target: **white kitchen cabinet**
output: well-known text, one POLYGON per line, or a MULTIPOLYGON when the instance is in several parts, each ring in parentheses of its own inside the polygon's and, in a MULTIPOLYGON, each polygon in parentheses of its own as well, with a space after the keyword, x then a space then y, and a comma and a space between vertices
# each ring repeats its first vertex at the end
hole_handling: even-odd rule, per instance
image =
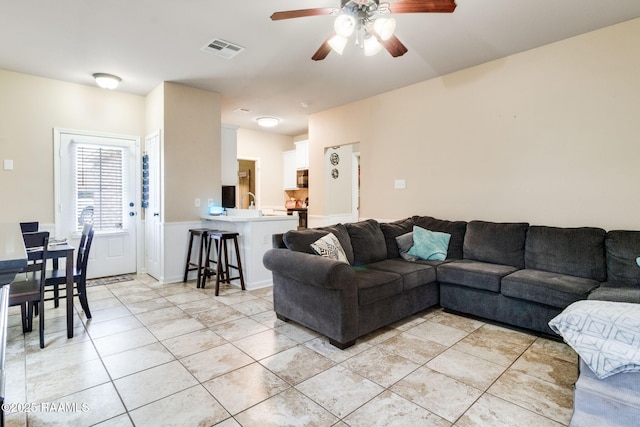
POLYGON ((296 169, 309 169, 309 141, 307 140, 301 141, 295 142, 296 150, 295 149, 296 155, 296 169))
POLYGON ((291 150, 283 153, 283 184, 284 190, 292 190, 297 189, 296 181, 297 179, 297 170, 296 166, 297 154, 297 150, 291 150))

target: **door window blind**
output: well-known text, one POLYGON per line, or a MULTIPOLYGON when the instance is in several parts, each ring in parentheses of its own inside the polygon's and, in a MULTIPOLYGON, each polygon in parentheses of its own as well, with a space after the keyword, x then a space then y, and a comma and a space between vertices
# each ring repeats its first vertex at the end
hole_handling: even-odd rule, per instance
POLYGON ((75 161, 75 206, 74 211, 76 218, 74 222, 77 231, 81 232, 84 222, 92 222, 95 231, 109 231, 122 230, 124 222, 123 196, 124 186, 124 155, 123 148, 77 143, 73 150, 75 161))

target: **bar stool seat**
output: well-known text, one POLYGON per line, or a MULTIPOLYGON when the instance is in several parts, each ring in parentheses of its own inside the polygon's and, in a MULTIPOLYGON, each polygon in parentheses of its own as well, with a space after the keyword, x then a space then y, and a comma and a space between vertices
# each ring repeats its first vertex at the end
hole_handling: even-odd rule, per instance
POLYGON ((207 233, 207 238, 205 264, 203 268, 202 288, 204 288, 207 278, 214 276, 216 277, 215 288, 215 296, 219 296, 219 289, 220 283, 226 283, 230 284, 232 280, 240 279, 241 289, 246 290, 245 286, 241 260, 238 242, 239 233, 235 232, 217 231, 219 232, 211 232, 207 233), (229 262, 227 243, 231 241, 233 243, 236 257, 236 266, 229 262), (233 277, 229 274, 231 269, 235 269, 238 275, 233 277), (211 247, 215 248, 214 258, 211 260, 211 247))
POLYGON ((186 258, 183 282, 186 282, 190 271, 197 271, 197 288, 204 287, 203 272, 203 257, 207 251, 207 234, 213 232, 220 232, 217 230, 206 228, 195 228, 189 230, 189 236, 188 249, 186 258), (198 249, 197 250, 198 254, 197 263, 191 260, 194 242, 197 238, 198 249))

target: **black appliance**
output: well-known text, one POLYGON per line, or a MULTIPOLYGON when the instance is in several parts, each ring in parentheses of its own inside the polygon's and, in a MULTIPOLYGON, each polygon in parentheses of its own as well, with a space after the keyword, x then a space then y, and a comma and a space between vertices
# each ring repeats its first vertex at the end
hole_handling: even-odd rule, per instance
POLYGON ((222 185, 222 201, 221 206, 224 208, 235 208, 236 202, 236 187, 229 185, 222 185))

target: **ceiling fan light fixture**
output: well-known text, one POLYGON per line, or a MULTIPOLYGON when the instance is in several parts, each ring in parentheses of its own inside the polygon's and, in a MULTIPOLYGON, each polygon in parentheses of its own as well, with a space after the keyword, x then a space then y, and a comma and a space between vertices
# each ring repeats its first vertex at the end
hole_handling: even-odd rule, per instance
POLYGON ((95 78, 96 82, 101 88, 108 89, 114 89, 118 86, 121 81, 121 78, 117 76, 105 73, 94 73, 93 76, 95 78))
POLYGON ((394 18, 379 18, 374 21, 373 27, 375 32, 379 35, 381 39, 385 41, 389 39, 393 34, 396 26, 396 22, 394 18))
POLYGON ((351 15, 343 13, 336 17, 334 24, 334 28, 337 34, 341 36, 346 38, 350 36, 354 31, 356 24, 355 18, 351 15))
POLYGON ((378 53, 382 49, 382 45, 378 41, 374 35, 370 34, 365 37, 363 42, 364 54, 366 56, 372 56, 378 53))
POLYGON ((271 128, 269 127, 274 127, 278 125, 280 121, 278 118, 274 117, 260 117, 256 119, 256 120, 259 126, 266 127, 271 128))
POLYGON ((342 55, 344 51, 345 47, 347 43, 347 38, 344 37, 337 34, 327 41, 329 45, 337 54, 342 55))

